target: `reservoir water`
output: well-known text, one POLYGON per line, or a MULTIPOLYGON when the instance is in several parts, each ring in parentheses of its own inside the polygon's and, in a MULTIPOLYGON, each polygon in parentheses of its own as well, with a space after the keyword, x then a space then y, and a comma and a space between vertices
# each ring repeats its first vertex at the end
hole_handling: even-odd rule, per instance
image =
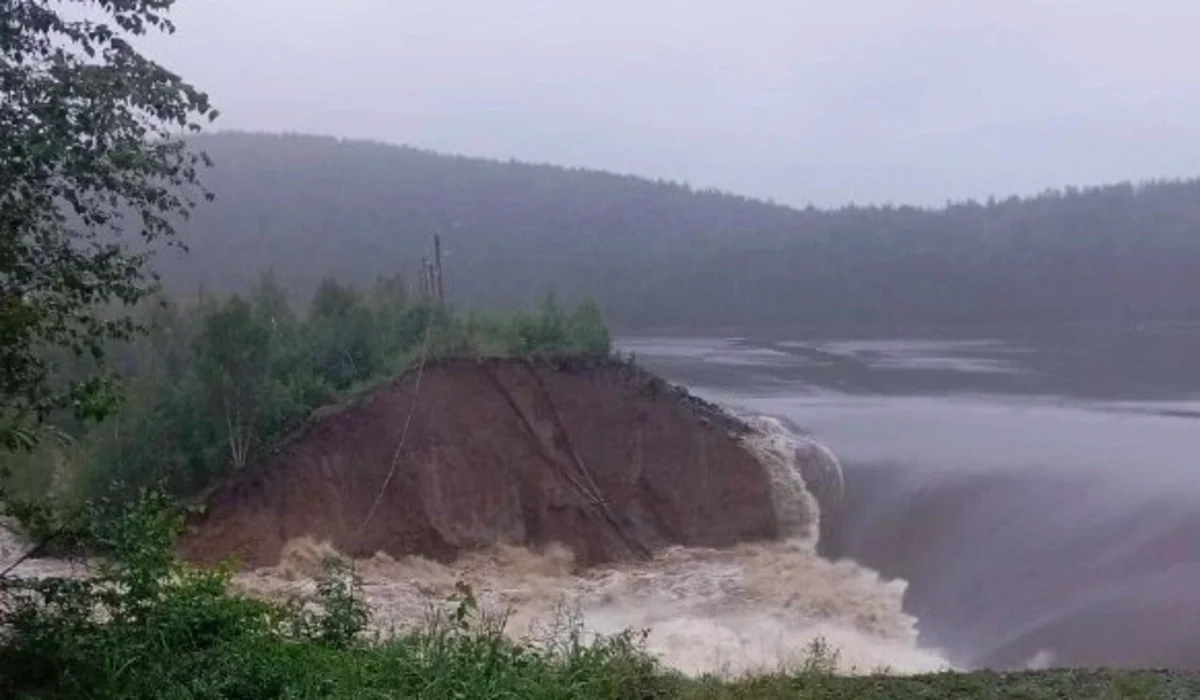
POLYGON ((1044 665, 1092 665, 1197 668, 1200 656, 1200 326, 1149 324, 1126 327, 1079 326, 912 329, 849 328, 836 332, 795 329, 704 337, 671 336, 623 338, 618 344, 651 369, 692 388, 696 394, 750 413, 778 416, 810 434, 840 457, 847 487, 841 503, 823 508, 819 551, 828 559, 857 561, 887 578, 907 581, 903 609, 916 618, 921 646, 936 649, 957 666, 1005 668, 1044 665))

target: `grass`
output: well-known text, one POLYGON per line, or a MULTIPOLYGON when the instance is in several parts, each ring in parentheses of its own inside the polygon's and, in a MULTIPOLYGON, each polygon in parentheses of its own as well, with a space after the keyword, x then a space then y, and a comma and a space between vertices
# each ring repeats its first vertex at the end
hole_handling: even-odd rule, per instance
MULTIPOLYGON (((0 652, 0 673, 17 683, 6 689, 0 680, 0 697, 113 698, 392 698, 644 700, 652 699, 739 700, 786 698, 811 699, 898 699, 1200 698, 1200 679, 1163 673, 1065 670, 1007 674, 951 673, 910 677, 841 677, 831 674, 822 658, 811 659, 800 671, 735 679, 685 677, 662 667, 644 651, 636 633, 586 639, 576 627, 538 644, 512 642, 502 632, 503 622, 477 615, 468 588, 452 614, 433 616, 421 630, 393 637, 363 638, 351 590, 325 579, 321 608, 296 619, 297 607, 283 617, 283 626, 264 626, 252 620, 268 608, 238 605, 235 598, 222 592, 200 605, 169 606, 133 629, 155 630, 159 638, 138 641, 130 628, 88 643, 89 657, 77 656, 52 643, 55 664, 0 652), (107 650, 94 649, 97 640, 107 645, 107 650)), ((176 592, 169 597, 196 599, 176 592)))
POLYGON ((146 495, 115 518, 99 519, 89 536, 105 559, 84 579, 0 580, 0 698, 12 698, 313 699, 356 699, 383 698, 647 700, 654 699, 885 699, 1200 698, 1200 677, 1165 673, 1067 670, 1007 674, 954 673, 909 677, 840 677, 833 674, 837 651, 815 643, 805 664, 794 672, 739 678, 688 678, 665 668, 644 650, 644 636, 632 632, 606 637, 585 637, 577 617, 567 617, 532 641, 516 642, 504 634, 505 619, 481 614, 469 586, 461 585, 447 607, 433 609, 424 627, 401 634, 369 635, 369 614, 353 570, 337 559, 329 559, 313 595, 272 603, 240 596, 231 591, 232 567, 209 569, 189 567, 176 558, 172 545, 183 524, 165 499, 146 495))
POLYGON ((515 644, 490 631, 446 626, 381 642, 341 647, 317 642, 248 637, 165 657, 128 658, 126 665, 99 679, 99 684, 14 688, 5 697, 189 698, 440 698, 585 699, 589 700, 671 698, 703 700, 797 699, 884 699, 1119 698, 1192 698, 1200 696, 1200 681, 1151 672, 1049 671, 1018 674, 942 674, 929 676, 845 678, 812 671, 733 680, 685 678, 661 668, 638 648, 635 637, 621 636, 551 649, 515 644))
POLYGON ((1063 670, 1007 674, 983 673, 954 673, 909 677, 873 677, 841 678, 808 675, 763 677, 732 682, 704 681, 683 684, 679 698, 746 700, 757 699, 792 698, 819 700, 867 699, 930 700, 968 699, 972 700, 1088 698, 1192 698, 1200 696, 1200 680, 1152 672, 1129 672, 1063 670))

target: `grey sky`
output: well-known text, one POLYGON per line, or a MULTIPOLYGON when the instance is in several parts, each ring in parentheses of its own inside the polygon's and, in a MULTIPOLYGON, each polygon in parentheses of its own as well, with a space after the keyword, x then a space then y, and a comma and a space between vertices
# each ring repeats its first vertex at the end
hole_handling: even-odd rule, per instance
POLYGON ((223 113, 220 128, 306 132, 372 138, 459 153, 584 166, 692 182, 795 204, 838 205, 847 201, 939 204, 948 199, 1035 192, 1045 187, 1200 174, 1200 3, 1195 0, 799 0, 609 0, 603 3, 543 0, 178 0, 179 34, 155 44, 154 53, 210 93, 223 113))

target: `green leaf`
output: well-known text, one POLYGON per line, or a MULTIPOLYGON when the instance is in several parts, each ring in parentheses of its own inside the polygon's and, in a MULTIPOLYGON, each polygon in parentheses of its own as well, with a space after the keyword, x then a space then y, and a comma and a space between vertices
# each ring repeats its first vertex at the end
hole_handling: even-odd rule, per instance
MULTIPOLYGON (((114 409, 113 385, 85 376, 65 381, 61 375, 72 358, 91 357, 94 377, 99 377, 109 344, 141 331, 126 311, 153 292, 155 279, 147 264, 154 244, 174 237, 172 221, 194 208, 197 193, 208 196, 198 181, 198 170, 208 159, 187 149, 178 134, 217 117, 206 95, 133 48, 132 37, 175 29, 166 17, 174 0, 15 0, 7 3, 0 33, 0 437, 8 449, 33 449, 38 435, 21 427, 28 419, 39 421, 58 409, 72 408, 82 417, 99 418, 114 409), (94 19, 78 19, 85 8, 94 19)), ((74 363, 75 374, 86 373, 82 364, 74 363)))

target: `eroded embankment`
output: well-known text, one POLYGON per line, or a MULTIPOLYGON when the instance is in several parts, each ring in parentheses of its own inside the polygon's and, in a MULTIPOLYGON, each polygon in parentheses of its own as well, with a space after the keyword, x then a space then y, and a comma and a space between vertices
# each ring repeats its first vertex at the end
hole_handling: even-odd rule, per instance
MULTIPOLYGON (((417 377, 406 376, 353 404, 328 412, 263 462, 214 489, 180 549, 188 558, 211 562, 238 554, 246 566, 235 581, 240 590, 269 598, 312 589, 321 558, 335 553, 353 556, 378 630, 397 630, 423 625, 430 606, 447 605, 459 580, 471 584, 484 611, 509 614, 508 634, 536 641, 560 635, 564 622, 601 634, 647 629, 647 648, 670 666, 690 674, 768 671, 803 662, 817 638, 837 650, 837 665, 843 672, 926 672, 947 666, 941 655, 918 647, 916 620, 902 611, 904 581, 887 581, 851 561, 831 562, 817 556, 820 505, 837 502, 842 487, 840 467, 831 453, 770 417, 735 418, 646 373, 616 363, 537 367, 521 361, 458 361, 429 367, 405 433, 417 377)), ((46 574, 49 561, 31 565, 46 574)))
POLYGON ((520 360, 462 360, 429 365, 419 382, 414 372, 350 405, 326 413, 265 460, 215 488, 206 498, 204 513, 180 545, 185 558, 211 563, 235 555, 249 568, 276 564, 286 543, 301 536, 327 542, 345 554, 362 557, 381 552, 393 557, 416 555, 447 562, 459 554, 500 544, 542 548, 555 544, 569 548, 579 566, 647 557, 667 545, 720 547, 782 535, 771 474, 741 443, 751 428, 647 374, 617 362, 536 364, 520 360))

